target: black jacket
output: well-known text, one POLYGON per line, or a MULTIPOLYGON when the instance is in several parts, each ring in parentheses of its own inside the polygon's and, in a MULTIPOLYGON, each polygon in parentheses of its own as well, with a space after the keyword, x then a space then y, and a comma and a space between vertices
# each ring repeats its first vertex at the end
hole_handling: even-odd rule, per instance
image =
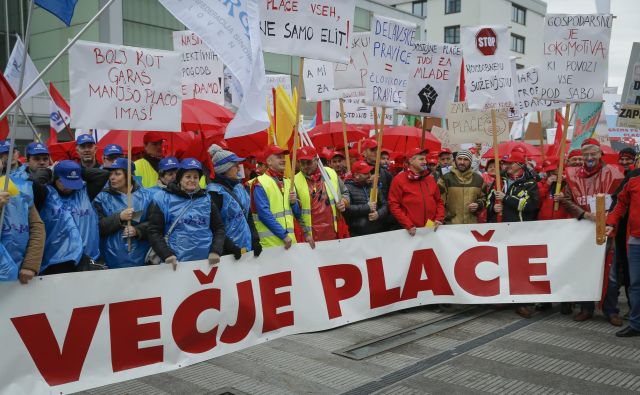
MULTIPOLYGON (((175 254, 170 248, 164 238, 164 214, 154 201, 149 205, 148 214, 148 238, 151 246, 160 258, 163 260, 175 254)), ((209 251, 223 256, 223 249, 225 238, 225 230, 218 208, 212 200, 211 202, 210 227, 213 234, 212 242, 209 251)), ((202 188, 190 197, 187 193, 181 190, 175 183, 170 183, 165 190, 168 193, 174 194, 184 198, 191 198, 195 199, 205 197, 208 192, 202 188)))
MULTIPOLYGON (((533 221, 537 219, 540 202, 538 187, 536 180, 530 172, 525 169, 525 172, 521 178, 513 182, 505 192, 506 195, 502 203, 503 208, 502 213, 502 222, 512 222, 533 221)), ((490 189, 490 193, 488 201, 487 222, 492 223, 497 222, 497 215, 494 210, 495 200, 495 180, 490 189)), ((502 179, 503 191, 506 184, 507 176, 503 174, 502 179)))
POLYGON ((370 212, 370 208, 368 204, 370 197, 371 185, 362 186, 357 184, 354 180, 348 180, 344 182, 350 197, 350 203, 344 212, 344 216, 349 227, 349 232, 352 237, 382 232, 387 231, 389 227, 388 223, 389 211, 386 197, 384 193, 379 193, 376 209, 379 217, 376 221, 369 221, 368 216, 370 212))
MULTIPOLYGON (((99 218, 99 229, 100 237, 106 237, 123 229, 123 228, 127 223, 120 220, 120 213, 118 212, 107 216, 102 206, 96 202, 92 202, 99 218)), ((140 223, 132 223, 132 227, 136 229, 137 239, 142 240, 147 240, 149 222, 148 220, 140 223)), ((109 184, 102 191, 114 195, 120 194, 120 192, 114 189, 109 184)), ((132 190, 135 191, 141 188, 134 180, 132 190)))

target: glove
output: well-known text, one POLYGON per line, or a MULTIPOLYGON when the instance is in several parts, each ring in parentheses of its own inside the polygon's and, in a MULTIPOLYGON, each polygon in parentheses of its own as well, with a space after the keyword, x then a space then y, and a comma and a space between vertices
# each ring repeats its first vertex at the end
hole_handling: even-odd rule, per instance
POLYGON ((217 253, 213 252, 210 252, 208 256, 208 260, 210 265, 215 265, 219 263, 220 261, 220 257, 217 253))
POLYGON ((262 247, 261 242, 260 244, 259 240, 253 240, 252 243, 252 249, 254 253, 255 258, 256 257, 260 256, 261 253, 263 248, 262 247))
POLYGON ((167 264, 171 264, 173 268, 174 272, 175 270, 176 272, 178 260, 177 262, 177 257, 172 255, 172 256, 169 257, 165 259, 165 263, 167 264))
MULTIPOLYGON (((231 251, 235 259, 238 260, 242 257, 242 250, 237 245, 233 244, 233 246, 231 249, 231 251)), ((211 258, 211 255, 210 256, 211 258)))

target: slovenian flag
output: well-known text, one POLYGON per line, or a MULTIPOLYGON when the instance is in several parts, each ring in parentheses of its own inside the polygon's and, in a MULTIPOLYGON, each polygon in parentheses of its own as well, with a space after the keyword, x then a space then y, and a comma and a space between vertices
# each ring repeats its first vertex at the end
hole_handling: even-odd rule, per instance
POLYGON ((71 20, 73 16, 75 7, 78 0, 35 0, 35 4, 41 7, 57 17, 62 21, 68 26, 72 25, 71 24, 71 20))
POLYGON ((70 123, 70 106, 65 100, 52 83, 50 83, 49 89, 51 98, 50 107, 50 137, 47 144, 57 143, 57 134, 66 128, 67 128, 70 123))

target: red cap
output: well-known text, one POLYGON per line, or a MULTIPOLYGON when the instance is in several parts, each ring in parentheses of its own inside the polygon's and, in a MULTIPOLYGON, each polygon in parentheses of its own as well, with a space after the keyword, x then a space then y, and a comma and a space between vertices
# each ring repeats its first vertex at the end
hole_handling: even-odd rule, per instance
POLYGON ((267 158, 271 155, 278 155, 282 154, 286 155, 290 153, 289 152, 288 150, 283 149, 276 145, 269 145, 264 151, 262 158, 263 158, 265 162, 267 158))
POLYGON ((317 157, 317 152, 313 147, 309 146, 305 146, 297 150, 297 159, 300 160, 312 160, 317 157))
POLYGON ((416 155, 422 154, 426 155, 428 153, 428 149, 414 148, 407 152, 406 156, 408 159, 411 158, 416 155))
POLYGON ((339 156, 343 158, 345 158, 345 156, 343 152, 337 151, 333 151, 328 157, 329 160, 331 160, 336 157, 339 156))
POLYGON ((357 147, 355 147, 350 149, 349 148, 349 152, 350 158, 359 158, 361 157, 361 153, 358 151, 357 147))
POLYGON ((559 158, 555 157, 551 157, 544 161, 542 165, 542 171, 547 172, 558 169, 559 165, 559 158))
POLYGON ((438 158, 438 153, 432 153, 427 156, 427 164, 437 165, 439 163, 438 158))
POLYGON ((361 160, 356 162, 351 166, 351 171, 352 173, 363 174, 367 174, 371 172, 372 169, 373 171, 373 166, 371 166, 364 161, 361 160))
POLYGON ((166 139, 163 133, 157 132, 146 132, 143 138, 143 143, 145 144, 154 142, 165 141, 166 139))
POLYGON ((367 140, 363 140, 361 144, 361 148, 362 150, 369 149, 373 149, 377 148, 378 145, 376 140, 374 139, 365 139, 367 140))
POLYGON ((580 149, 575 149, 571 151, 570 151, 568 155, 568 158, 578 157, 579 155, 581 158, 582 154, 582 153, 580 149))
POLYGON ((519 150, 513 150, 509 155, 502 159, 506 163, 524 163, 526 162, 525 157, 521 151, 519 150))
POLYGON ((582 142, 581 147, 583 147, 587 145, 594 145, 600 147, 600 142, 596 139, 592 138, 588 138, 582 142))
POLYGON ((452 154, 452 151, 448 148, 443 148, 439 151, 438 155, 447 154, 452 154))

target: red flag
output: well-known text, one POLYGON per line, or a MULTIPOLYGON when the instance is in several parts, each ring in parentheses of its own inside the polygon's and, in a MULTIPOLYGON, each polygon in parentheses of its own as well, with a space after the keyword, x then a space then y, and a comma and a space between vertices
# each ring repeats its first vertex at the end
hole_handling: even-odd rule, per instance
POLYGON ((561 149, 561 144, 563 144, 562 134, 564 119, 560 112, 556 110, 555 119, 557 123, 557 128, 553 145, 549 151, 548 154, 549 157, 558 157, 561 149))
POLYGON ((461 65, 460 77, 459 88, 459 100, 457 100, 461 102, 465 101, 466 96, 465 85, 464 64, 464 60, 462 60, 461 65))
MULTIPOLYGON (((16 98, 16 95, 12 88, 8 82, 5 78, 1 73, 0 88, 0 108, 3 112, 16 98)), ((8 117, 5 117, 0 123, 0 140, 5 140, 9 134, 9 128, 8 117)))
POLYGON ((50 95, 52 99, 50 106, 50 136, 48 141, 48 145, 57 143, 57 134, 66 128, 67 128, 70 122, 70 106, 65 100, 52 83, 50 83, 49 86, 50 95))

